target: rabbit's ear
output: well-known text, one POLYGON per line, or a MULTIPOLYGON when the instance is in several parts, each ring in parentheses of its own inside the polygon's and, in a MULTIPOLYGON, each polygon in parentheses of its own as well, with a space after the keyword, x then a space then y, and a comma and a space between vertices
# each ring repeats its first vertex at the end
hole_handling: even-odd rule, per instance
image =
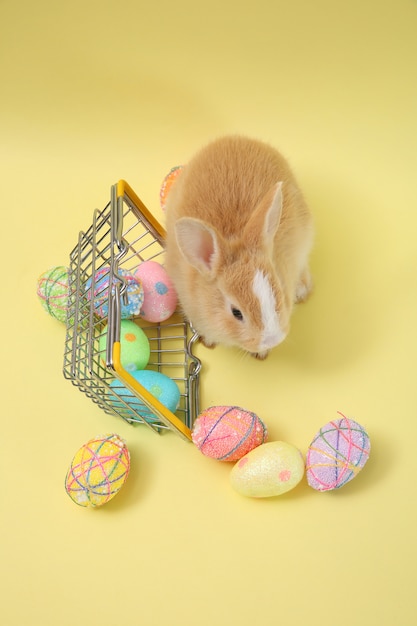
POLYGON ((186 217, 178 220, 175 226, 176 237, 179 248, 186 260, 196 269, 203 274, 214 276, 217 270, 220 258, 219 243, 219 239, 217 234, 214 229, 201 220, 186 217))
POLYGON ((245 228, 245 233, 249 240, 259 245, 262 244, 269 248, 273 245, 274 238, 280 223, 282 212, 282 182, 278 182, 268 191, 258 205, 248 222, 245 228))

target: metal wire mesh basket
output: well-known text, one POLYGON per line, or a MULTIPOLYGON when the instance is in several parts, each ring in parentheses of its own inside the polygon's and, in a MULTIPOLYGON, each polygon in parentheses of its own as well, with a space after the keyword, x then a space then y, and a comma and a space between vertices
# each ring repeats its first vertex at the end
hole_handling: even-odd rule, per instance
POLYGON ((86 232, 80 232, 77 246, 70 253, 67 325, 63 372, 65 376, 105 412, 122 417, 126 422, 145 424, 157 432, 167 429, 172 430, 187 440, 191 439, 191 429, 199 408, 199 378, 201 363, 191 351, 198 336, 187 321, 177 312, 165 322, 153 324, 138 318, 133 319, 144 331, 149 341, 151 355, 147 368, 165 374, 177 383, 180 390, 180 404, 174 414, 146 389, 122 366, 120 336, 122 298, 127 298, 127 283, 118 271, 122 268, 132 273, 142 261, 156 260, 163 265, 165 231, 125 181, 120 181, 111 187, 111 199, 104 209, 95 211, 92 224, 86 232), (95 283, 98 270, 108 278, 106 315, 97 315, 97 303, 90 293, 95 293, 95 283), (126 395, 118 394, 117 402, 111 384, 116 377, 127 391, 126 395), (105 350, 100 338, 104 331, 107 338, 105 350))

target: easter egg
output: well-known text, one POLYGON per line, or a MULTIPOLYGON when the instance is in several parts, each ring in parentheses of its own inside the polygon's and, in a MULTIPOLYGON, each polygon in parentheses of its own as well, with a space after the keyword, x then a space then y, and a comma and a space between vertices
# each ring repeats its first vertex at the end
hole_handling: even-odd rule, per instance
POLYGON ((96 507, 101 506, 109 501, 120 491, 128 476, 130 468, 130 455, 125 442, 117 434, 109 434, 91 439, 78 450, 72 460, 65 481, 66 492, 75 503, 84 507, 96 507))
POLYGON ((169 318, 174 312, 177 306, 177 295, 172 283, 166 271, 162 265, 154 261, 145 261, 139 265, 134 274, 135 278, 141 282, 144 292, 144 299, 140 314, 143 319, 150 322, 162 322, 169 318))
POLYGON ((236 406, 213 406, 202 412, 195 421, 192 432, 192 440, 204 455, 222 461, 235 461, 243 456, 251 450, 266 441, 267 435, 267 428, 260 418, 255 414, 236 406))
MULTIPOLYGON (((167 376, 159 372, 151 370, 138 370, 130 373, 134 379, 153 395, 162 404, 173 413, 177 410, 180 400, 180 391, 177 384, 167 376)), ((119 380, 116 379, 111 382, 110 387, 115 394, 110 400, 111 404, 116 408, 125 408, 124 402, 140 414, 144 406, 141 400, 135 395, 119 380)), ((146 416, 148 421, 153 421, 149 419, 149 412, 146 407, 146 416)), ((134 412, 131 416, 134 417, 134 412)))
POLYGON ((183 166, 174 166, 170 171, 165 177, 162 183, 160 191, 160 204, 162 209, 165 210, 166 208, 166 203, 167 197, 173 184, 183 169, 183 166))
MULTIPOLYGON (((103 318, 108 316, 109 281, 110 271, 108 267, 103 267, 94 274, 94 282, 91 278, 86 281, 87 298, 94 301, 94 309, 97 315, 103 318)), ((127 298, 127 302, 122 295, 120 301, 120 314, 122 319, 126 319, 140 315, 139 314, 143 303, 144 293, 141 283, 129 272, 123 269, 119 269, 118 274, 125 282, 127 286, 126 290, 127 298)))
POLYGON ((67 321, 68 293, 68 268, 63 266, 56 266, 44 272, 38 279, 37 288, 37 294, 43 307, 51 316, 64 323, 67 321))
POLYGON ((278 496, 291 490, 300 482, 304 474, 304 461, 300 451, 292 445, 281 441, 273 441, 259 446, 244 456, 236 463, 231 472, 230 481, 233 488, 241 495, 260 498, 278 496))
MULTIPOLYGON (((150 356, 150 347, 148 338, 142 329, 134 322, 130 320, 121 320, 120 335, 120 359, 122 367, 127 371, 132 372, 139 369, 144 369, 148 364, 150 356)), ((99 349, 101 354, 102 360, 105 360, 107 337, 107 328, 105 328, 99 338, 99 349)))
POLYGON ((340 414, 341 418, 329 422, 320 429, 309 446, 306 457, 306 474, 308 484, 317 491, 327 491, 340 488, 353 479, 361 470, 369 458, 370 450, 370 439, 364 428, 355 421, 340 414))

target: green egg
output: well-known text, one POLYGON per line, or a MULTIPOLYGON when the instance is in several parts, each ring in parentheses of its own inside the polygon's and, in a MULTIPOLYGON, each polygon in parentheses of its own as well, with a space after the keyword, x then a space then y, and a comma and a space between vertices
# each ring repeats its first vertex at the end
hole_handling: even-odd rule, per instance
MULTIPOLYGON (((121 349, 120 358, 122 367, 129 372, 144 369, 148 364, 150 356, 150 346, 147 336, 141 328, 131 320, 121 320, 121 326, 120 339, 121 349)), ((99 339, 99 347, 103 360, 105 355, 107 336, 107 327, 101 335, 99 339)))

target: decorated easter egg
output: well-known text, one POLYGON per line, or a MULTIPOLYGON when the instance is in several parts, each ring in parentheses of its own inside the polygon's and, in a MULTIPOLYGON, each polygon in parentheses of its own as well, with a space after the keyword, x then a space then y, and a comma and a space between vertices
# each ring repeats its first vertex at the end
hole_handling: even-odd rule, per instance
POLYGON ((183 169, 183 166, 174 166, 170 171, 165 177, 162 183, 160 191, 160 204, 162 209, 165 210, 166 206, 167 197, 173 184, 183 169))
POLYGON ((273 441, 257 447, 241 458, 232 469, 230 477, 231 485, 239 494, 250 497, 268 497, 277 496, 289 491, 297 485, 303 477, 305 467, 303 458, 300 451, 292 445, 281 441, 273 441))
POLYGON ((329 422, 320 429, 309 446, 306 457, 306 473, 308 484, 317 491, 327 491, 339 488, 352 480, 360 471, 368 460, 370 452, 370 439, 364 428, 355 421, 344 416, 340 412, 341 418, 329 422))
POLYGON ((140 314, 143 319, 150 322, 161 322, 169 318, 174 312, 177 306, 177 295, 172 283, 166 271, 162 265, 154 261, 145 261, 139 265, 134 274, 135 278, 141 282, 144 292, 144 300, 140 314))
POLYGON ((109 501, 120 491, 128 476, 130 468, 130 456, 125 441, 115 434, 109 434, 91 439, 78 450, 72 460, 65 481, 65 488, 67 493, 76 504, 86 507, 96 507, 101 506, 109 501))
MULTIPOLYGON (((144 291, 140 281, 129 272, 121 268, 118 271, 118 275, 124 280, 126 285, 127 302, 122 295, 120 301, 120 312, 122 319, 128 319, 139 315, 143 303, 144 295, 144 291)), ((103 267, 94 274, 94 282, 91 277, 86 283, 87 297, 89 300, 93 299, 95 313, 102 318, 107 317, 108 313, 109 283, 110 272, 109 267, 103 267)))
MULTIPOLYGON (((132 372, 139 369, 144 369, 148 364, 150 356, 150 348, 149 341, 145 333, 136 323, 131 320, 121 320, 120 335, 120 359, 122 367, 127 371, 132 372)), ((107 326, 99 337, 99 348, 103 362, 105 360, 107 337, 107 326)))
POLYGON ((45 272, 39 277, 37 285, 37 294, 43 307, 51 316, 64 323, 67 321, 68 293, 68 268, 63 266, 55 266, 45 272))
MULTIPOLYGON (((151 370, 138 370, 131 373, 132 377, 173 413, 177 410, 180 400, 180 391, 177 384, 169 377, 159 372, 151 370)), ((115 394, 110 400, 113 406, 117 409, 122 409, 126 408, 125 402, 133 409, 140 414, 145 410, 145 414, 148 421, 154 421, 158 419, 155 415, 155 420, 149 417, 149 410, 145 407, 140 399, 135 395, 119 380, 117 378, 111 382, 110 387, 115 394)), ((134 412, 131 416, 134 417, 134 412)))
POLYGON ((236 406, 213 406, 202 412, 195 421, 192 432, 192 440, 204 455, 222 461, 235 461, 267 440, 267 427, 256 414, 236 406))

